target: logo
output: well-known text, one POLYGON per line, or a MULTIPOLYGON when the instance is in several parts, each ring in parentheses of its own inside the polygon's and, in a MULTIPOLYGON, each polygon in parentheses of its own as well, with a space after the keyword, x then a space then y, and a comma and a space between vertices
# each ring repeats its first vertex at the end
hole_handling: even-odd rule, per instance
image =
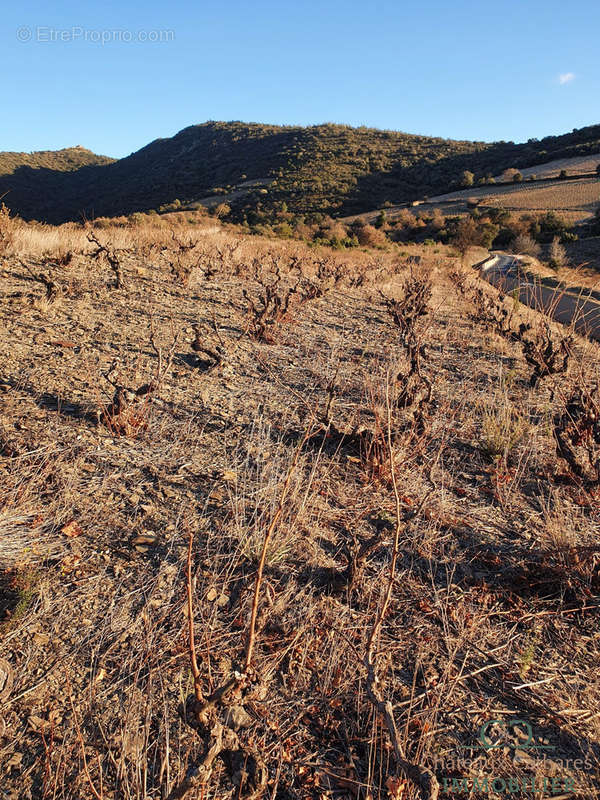
POLYGON ((485 750, 490 750, 507 746, 512 749, 527 750, 556 750, 555 746, 550 744, 539 744, 534 742, 533 728, 527 720, 514 718, 509 720, 495 719, 486 721, 479 729, 479 742, 485 750), (508 741, 500 736, 493 741, 491 729, 495 726, 513 734, 508 741), (521 740, 517 743, 517 739, 521 740))
MULTIPOLYGON (((529 720, 517 717, 510 717, 503 719, 490 719, 481 724, 471 745, 458 747, 459 755, 435 759, 434 768, 446 771, 441 777, 441 795, 448 797, 491 795, 503 795, 512 796, 516 793, 540 793, 545 797, 557 796, 568 797, 576 792, 574 772, 579 771, 589 772, 593 770, 591 762, 583 758, 561 758, 550 752, 558 750, 556 746, 550 743, 544 734, 537 733, 529 720), (500 775, 491 773, 485 776, 485 762, 498 750, 512 751, 511 761, 515 764, 525 764, 525 768, 535 763, 541 771, 532 775, 521 771, 500 775), (557 767, 563 769, 563 774, 556 774, 557 767), (547 776, 545 767, 549 763, 547 776)), ((495 761, 489 761, 490 767, 495 761)))

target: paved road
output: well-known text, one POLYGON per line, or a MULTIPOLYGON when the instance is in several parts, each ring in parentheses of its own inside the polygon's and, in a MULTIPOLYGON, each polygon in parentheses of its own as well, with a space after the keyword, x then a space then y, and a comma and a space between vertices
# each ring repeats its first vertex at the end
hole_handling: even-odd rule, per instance
POLYGON ((481 277, 508 294, 518 293, 518 297, 521 302, 539 311, 547 313, 556 320, 568 326, 573 326, 578 333, 600 341, 600 301, 586 295, 586 290, 563 286, 555 287, 544 286, 540 279, 528 272, 519 257, 500 254, 491 257, 479 265, 481 277))

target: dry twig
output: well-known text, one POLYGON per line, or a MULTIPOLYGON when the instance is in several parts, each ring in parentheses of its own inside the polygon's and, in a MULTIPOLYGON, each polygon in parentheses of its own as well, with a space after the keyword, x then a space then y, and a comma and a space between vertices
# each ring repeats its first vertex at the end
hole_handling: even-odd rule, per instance
POLYGON ((398 769, 420 789, 422 800, 437 800, 439 793, 439 784, 433 772, 427 768, 416 765, 407 760, 399 737, 391 701, 384 700, 377 675, 377 669, 375 649, 380 629, 390 603, 396 575, 396 568, 399 552, 400 538, 403 527, 401 504, 397 482, 394 449, 392 438, 391 405, 388 380, 386 384, 387 434, 388 452, 395 504, 396 520, 394 534, 392 555, 387 586, 383 601, 379 609, 369 634, 364 662, 367 674, 367 695, 377 712, 382 716, 391 741, 398 769))

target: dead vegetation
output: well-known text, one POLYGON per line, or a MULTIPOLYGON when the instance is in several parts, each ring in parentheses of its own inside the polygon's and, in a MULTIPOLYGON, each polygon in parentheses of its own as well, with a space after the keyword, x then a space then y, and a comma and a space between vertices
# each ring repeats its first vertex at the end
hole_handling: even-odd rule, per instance
POLYGON ((202 326, 197 324, 193 326, 193 330, 195 337, 190 346, 196 355, 196 359, 195 366, 199 368, 201 372, 207 372, 220 367, 226 363, 231 357, 233 348, 233 344, 225 340, 221 334, 218 324, 214 316, 210 324, 206 324, 202 326))
POLYGON ((247 333, 256 341, 272 344, 276 342, 282 325, 293 323, 294 317, 302 305, 323 296, 327 289, 327 283, 317 275, 317 280, 311 280, 303 274, 299 259, 294 256, 287 262, 278 253, 270 253, 267 265, 263 258, 253 260, 251 278, 253 289, 242 289, 243 298, 246 302, 245 325, 247 333))
POLYGON ((42 284, 45 288, 45 297, 48 302, 52 303, 59 297, 62 291, 59 285, 50 277, 42 272, 34 272, 28 265, 23 262, 21 262, 22 267, 28 272, 34 281, 42 284))
MULTIPOLYGON (((172 236, 174 246, 172 259, 170 259, 170 268, 174 278, 180 282, 183 287, 188 287, 193 269, 193 265, 188 262, 189 255, 198 247, 198 240, 191 240, 188 242, 181 241, 173 229, 172 236)), ((168 252, 168 248, 163 248, 163 252, 168 252)))
POLYGON ((558 455, 566 461, 573 475, 582 481, 587 488, 597 488, 600 484, 600 399, 598 395, 598 384, 592 386, 578 385, 566 399, 563 405, 556 412, 553 422, 558 455))
POLYGON ((573 344, 573 336, 563 336, 557 341, 553 335, 548 322, 542 319, 537 326, 528 323, 520 323, 518 330, 518 339, 521 345, 525 359, 532 369, 530 380, 530 386, 534 389, 540 380, 548 376, 562 374, 567 372, 573 344))
POLYGON ((509 298, 501 292, 495 291, 481 285, 470 285, 464 273, 452 272, 452 278, 461 294, 469 296, 475 310, 474 319, 479 320, 500 335, 520 344, 525 359, 531 368, 530 385, 533 389, 545 377, 567 373, 573 344, 573 338, 570 334, 553 332, 547 320, 542 318, 532 322, 523 322, 518 319, 519 301, 513 297, 509 298))
POLYGON ((87 235, 88 241, 95 245, 92 255, 93 259, 104 261, 108 264, 114 275, 114 282, 113 286, 116 290, 125 288, 125 281, 121 255, 117 249, 107 243, 102 243, 94 232, 90 231, 87 235))
POLYGON ((156 356, 156 365, 154 373, 150 380, 136 387, 131 387, 124 384, 116 378, 118 365, 118 360, 114 361, 103 377, 114 389, 113 397, 110 403, 97 410, 98 419, 116 435, 131 436, 147 427, 147 417, 152 400, 160 391, 166 376, 171 368, 174 354, 178 339, 178 334, 173 335, 171 344, 166 354, 157 343, 154 329, 151 324, 150 344, 156 356))
POLYGON ((400 332, 399 341, 405 352, 405 366, 395 374, 395 385, 394 402, 401 409, 410 410, 412 422, 416 424, 418 429, 423 429, 425 408, 431 402, 432 384, 428 377, 423 373, 422 363, 426 355, 426 349, 421 337, 423 333, 418 330, 419 319, 427 314, 432 288, 429 276, 416 276, 411 273, 405 280, 402 286, 402 297, 398 300, 382 296, 389 314, 400 332))
POLYGON ((9 210, 3 202, 0 206, 0 256, 5 254, 12 247, 15 222, 11 216, 9 210))
MULTIPOLYGON (((596 797, 600 756, 598 660, 599 524, 598 390, 593 379, 597 346, 558 335, 557 325, 533 322, 514 301, 476 295, 475 313, 465 313, 472 290, 453 298, 447 275, 455 265, 426 260, 409 266, 382 254, 328 254, 276 242, 159 228, 140 232, 137 251, 122 231, 107 229, 69 241, 70 263, 50 265, 48 240, 29 256, 7 249, 2 289, 8 298, 26 290, 34 273, 62 286, 61 303, 2 305, 0 397, 0 542, 2 626, 0 645, 0 773, 8 798, 176 798, 434 800, 448 795, 454 779, 557 777, 574 779, 573 797, 596 797), (488 730, 502 746, 484 753, 478 743, 481 725, 498 720, 528 719, 537 737, 554 745, 553 764, 533 751, 525 761, 515 732, 495 723, 488 730), (106 285, 106 259, 99 242, 118 256, 126 293, 106 285), (474 763, 456 763, 462 747, 474 763)), ((511 796, 525 800, 533 795, 520 784, 511 796)))

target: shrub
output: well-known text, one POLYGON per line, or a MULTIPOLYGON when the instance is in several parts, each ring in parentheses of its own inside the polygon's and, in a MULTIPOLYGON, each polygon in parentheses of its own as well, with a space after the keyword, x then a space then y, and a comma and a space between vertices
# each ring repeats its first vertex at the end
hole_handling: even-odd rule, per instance
POLYGON ((146 215, 140 212, 136 212, 131 214, 128 218, 129 223, 133 226, 139 226, 143 225, 146 221, 146 215))
POLYGON ((215 207, 213 212, 215 217, 222 219, 229 216, 231 212, 231 207, 226 203, 220 203, 215 207))
MULTIPOLYGON (((566 220, 554 212, 549 211, 539 217, 533 224, 534 227, 537 221, 538 238, 543 241, 550 242, 556 236, 560 237, 569 229, 570 225, 566 220)), ((535 235, 533 229, 531 234, 535 235)))
POLYGON ((481 246, 487 249, 490 249, 499 231, 499 226, 489 222, 481 222, 479 229, 479 242, 481 246))
POLYGON ((6 253, 13 241, 14 235, 15 223, 14 219, 10 215, 9 209, 2 203, 0 206, 0 254, 6 253))
POLYGON ((487 221, 478 221, 472 215, 455 220, 448 220, 452 243, 456 246, 460 254, 464 256, 469 249, 474 246, 480 246, 489 248, 499 231, 499 226, 487 221))
POLYGON ((553 269, 558 269, 558 268, 566 265, 568 261, 565 248, 560 243, 559 237, 554 237, 550 245, 548 253, 548 264, 553 269))
POLYGON ((503 182, 514 182, 515 175, 520 174, 518 170, 514 168, 507 168, 502 174, 502 178, 503 182))
POLYGON ((514 239, 512 245, 513 252, 524 255, 529 255, 535 257, 539 257, 541 253, 541 247, 532 237, 526 234, 518 234, 514 239))
POLYGON ((283 238, 292 238, 294 232, 291 226, 288 222, 283 222, 276 225, 274 229, 276 234, 283 238))
POLYGON ((578 235, 570 231, 565 231, 560 238, 560 242, 563 244, 576 242, 579 238, 578 235))
POLYGON ((361 246, 372 247, 382 247, 386 242, 386 238, 384 233, 373 226, 368 224, 364 224, 356 229, 356 237, 361 246))

